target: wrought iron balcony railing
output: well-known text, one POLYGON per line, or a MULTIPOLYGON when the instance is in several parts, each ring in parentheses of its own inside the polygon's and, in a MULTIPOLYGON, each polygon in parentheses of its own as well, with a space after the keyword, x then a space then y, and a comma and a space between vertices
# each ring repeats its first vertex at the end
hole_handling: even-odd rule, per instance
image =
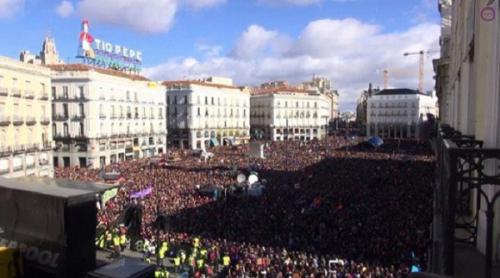
POLYGON ((491 188, 500 188, 500 174, 496 166, 500 161, 500 149, 493 149, 483 148, 483 141, 477 140, 471 135, 464 135, 450 127, 442 125, 437 134, 436 143, 437 165, 437 184, 435 188, 434 201, 435 206, 433 242, 436 242, 432 249, 431 264, 431 270, 436 273, 453 276, 455 264, 455 243, 459 242, 476 246, 479 237, 485 236, 478 231, 480 215, 484 213, 486 235, 484 240, 486 248, 485 257, 485 277, 492 278, 493 244, 493 227, 495 202, 500 198, 500 191, 491 188))
POLYGON ((0 96, 8 96, 8 88, 4 87, 0 87, 0 96))
POLYGON ((33 91, 29 90, 26 90, 24 93, 24 98, 27 99, 34 99, 35 95, 33 91))
POLYGON ((58 114, 59 115, 54 115, 53 118, 54 121, 67 121, 68 119, 68 115, 64 115, 58 114))
POLYGON ((11 90, 11 95, 14 97, 21 97, 21 90, 16 88, 12 89, 11 90))
POLYGON ((2 115, 0 115, 0 126, 9 126, 11 123, 11 121, 10 117, 2 115))
POLYGON ((13 119, 13 121, 12 121, 15 126, 16 124, 16 126, 24 124, 24 118, 21 116, 14 116, 13 119))
POLYGON ((27 116, 26 119, 26 124, 29 125, 35 125, 36 123, 36 118, 32 116, 27 116))
POLYGON ((40 124, 45 125, 49 125, 50 123, 50 118, 46 116, 42 116, 40 119, 40 124))

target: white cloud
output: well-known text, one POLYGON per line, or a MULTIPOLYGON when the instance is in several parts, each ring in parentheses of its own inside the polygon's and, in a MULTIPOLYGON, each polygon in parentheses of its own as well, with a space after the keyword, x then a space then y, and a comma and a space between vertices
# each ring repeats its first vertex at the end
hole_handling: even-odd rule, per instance
POLYGON ((72 2, 63 0, 57 9, 58 14, 64 17, 69 16, 75 9, 77 14, 90 20, 115 25, 122 26, 143 33, 158 33, 167 32, 172 25, 179 7, 195 10, 220 5, 228 0, 153 0, 149 1, 141 0, 122 0, 118 1, 112 0, 78 0, 74 8, 72 2))
POLYGON ((197 9, 208 7, 210 7, 222 4, 226 2, 226 0, 185 0, 180 2, 182 3, 186 2, 185 3, 187 6, 192 8, 197 9))
POLYGON ((263 55, 274 53, 280 53, 287 49, 288 49, 290 43, 288 38, 276 31, 269 31, 258 25, 251 25, 239 38, 231 54, 232 57, 239 59, 254 59, 263 55))
POLYGON ((304 6, 316 4, 323 2, 323 0, 258 0, 258 3, 273 5, 291 5, 304 6))
POLYGON ((0 18, 11 18, 24 7, 24 0, 0 0, 0 18))
POLYGON ((133 0, 109 1, 111 0, 82 0, 77 3, 78 14, 90 20, 116 25, 124 26, 139 32, 150 33, 158 33, 168 31, 174 19, 177 8, 177 0, 157 0, 153 1, 133 0))
POLYGON ((56 11, 61 17, 67 17, 74 13, 74 7, 72 2, 68 1, 63 1, 57 6, 56 11))
POLYGON ((207 57, 215 57, 219 56, 222 50, 222 46, 216 45, 198 44, 197 47, 198 51, 203 52, 206 58, 207 57))
MULTIPOLYGON (((439 25, 427 23, 420 24, 402 32, 385 32, 378 26, 365 23, 355 19, 323 19, 310 22, 303 30, 298 38, 292 39, 286 35, 274 30, 269 30, 257 25, 252 25, 241 34, 232 51, 225 55, 207 56, 201 59, 189 58, 172 59, 162 64, 145 69, 144 75, 161 80, 205 77, 215 75, 232 77, 238 85, 256 85, 262 82, 273 80, 287 80, 293 83, 310 79, 314 73, 331 79, 335 88, 339 89, 342 109, 353 109, 356 99, 362 90, 367 88, 369 82, 373 82, 375 86, 382 86, 382 69, 389 69, 389 82, 392 87, 418 88, 418 56, 405 57, 401 54, 407 51, 438 49, 439 25), (282 44, 276 44, 277 38, 284 38, 282 44)), ((433 88, 433 75, 432 64, 429 57, 426 61, 425 74, 425 85, 428 90, 433 88)))

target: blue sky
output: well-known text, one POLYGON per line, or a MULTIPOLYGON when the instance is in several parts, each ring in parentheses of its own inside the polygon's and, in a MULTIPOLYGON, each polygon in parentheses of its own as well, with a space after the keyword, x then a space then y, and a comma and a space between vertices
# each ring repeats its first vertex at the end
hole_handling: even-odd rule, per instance
MULTIPOLYGON (((405 58, 398 54, 403 51, 436 48, 439 34, 439 17, 436 0, 153 0, 75 0, 71 1, 49 0, 0 0, 0 30, 4 43, 0 44, 0 56, 17 57, 22 48, 36 52, 40 50, 43 38, 49 31, 56 40, 61 59, 77 62, 75 58, 81 19, 88 18, 91 24, 90 31, 94 36, 119 44, 142 50, 145 70, 144 74, 157 79, 195 78, 211 75, 228 75, 241 85, 256 84, 274 79, 287 79, 292 83, 307 79, 314 73, 330 77, 344 95, 344 107, 351 110, 354 99, 369 82, 380 84, 380 68, 394 69, 391 86, 416 86, 417 58, 405 58)), ((426 68, 428 89, 432 88, 432 75, 429 58, 426 68)))

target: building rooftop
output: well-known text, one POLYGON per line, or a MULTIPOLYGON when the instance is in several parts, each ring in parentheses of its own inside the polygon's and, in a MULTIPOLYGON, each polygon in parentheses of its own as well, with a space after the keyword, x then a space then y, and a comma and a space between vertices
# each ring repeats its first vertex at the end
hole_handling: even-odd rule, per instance
POLYGON ((374 94, 377 95, 416 95, 414 94, 427 95, 416 90, 409 89, 403 88, 399 88, 401 89, 385 89, 377 93, 374 94))
POLYGON ((284 87, 268 88, 256 88, 252 89, 251 94, 252 95, 260 95, 281 94, 287 94, 292 93, 309 94, 314 93, 314 91, 303 89, 296 88, 287 86, 288 87, 282 86, 284 87))
POLYGON ((211 87, 222 89, 222 88, 229 89, 234 89, 243 90, 244 87, 240 87, 231 85, 214 83, 208 81, 200 80, 178 80, 176 81, 164 81, 162 84, 168 87, 168 86, 172 86, 179 85, 177 86, 184 85, 198 85, 202 86, 211 87))
POLYGON ((140 75, 136 75, 116 70, 112 69, 106 69, 84 64, 59 64, 57 65, 45 65, 49 68, 54 71, 61 71, 59 72, 68 71, 93 71, 101 73, 118 77, 127 78, 132 80, 145 81, 150 81, 149 79, 140 75))

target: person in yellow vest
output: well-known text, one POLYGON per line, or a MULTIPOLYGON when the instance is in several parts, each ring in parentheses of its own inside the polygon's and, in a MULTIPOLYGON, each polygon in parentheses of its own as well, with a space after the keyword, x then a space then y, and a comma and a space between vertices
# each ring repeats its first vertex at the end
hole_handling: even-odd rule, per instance
POLYGON ((157 268, 155 271, 155 278, 167 278, 169 277, 169 273, 166 269, 162 268, 157 268))
POLYGON ((106 248, 111 248, 112 246, 112 233, 110 231, 106 230, 105 234, 106 242, 106 248))
POLYGON ((121 251, 124 251, 126 247, 127 242, 127 238, 125 233, 122 233, 120 236, 120 243, 121 251))
POLYGON ((181 259, 179 255, 177 255, 174 259, 175 273, 177 274, 179 270, 181 262, 181 259))
POLYGON ((200 258, 196 260, 197 271, 198 270, 200 271, 203 270, 204 266, 204 259, 200 258))
POLYGON ((230 258, 227 254, 223 256, 223 266, 226 268, 230 266, 231 260, 230 258))
POLYGON ((98 238, 96 242, 96 246, 100 249, 104 249, 106 240, 105 238, 105 234, 103 232, 98 238))
POLYGON ((164 260, 167 254, 168 250, 168 244, 165 240, 161 245, 158 252, 160 253, 158 253, 160 260, 160 265, 164 266, 164 260))
POLYGON ((116 230, 113 237, 113 243, 114 255, 117 257, 121 256, 120 255, 121 248, 120 245, 120 238, 116 230))
POLYGON ((200 241, 198 237, 195 237, 193 240, 193 246, 195 249, 199 247, 199 241, 200 241))
POLYGON ((200 253, 200 254, 203 259, 207 259, 208 253, 207 249, 205 248, 201 248, 200 253))

